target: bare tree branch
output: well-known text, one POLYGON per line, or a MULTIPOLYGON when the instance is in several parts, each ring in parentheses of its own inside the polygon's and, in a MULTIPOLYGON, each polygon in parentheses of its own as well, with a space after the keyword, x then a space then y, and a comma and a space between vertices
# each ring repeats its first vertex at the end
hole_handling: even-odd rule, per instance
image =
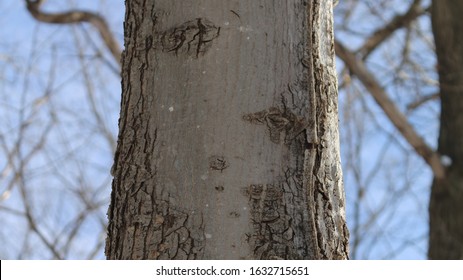
POLYGON ((439 99, 440 95, 440 93, 432 93, 434 94, 429 94, 424 96, 420 99, 407 105, 407 109, 409 110, 413 110, 417 108, 427 102, 432 100, 439 99))
POLYGON ((445 169, 440 160, 439 154, 426 144, 424 140, 419 136, 407 120, 405 116, 400 112, 374 77, 367 69, 362 61, 356 58, 354 54, 344 47, 341 43, 336 41, 335 44, 335 50, 337 55, 342 59, 346 66, 355 75, 356 75, 363 84, 369 91, 377 103, 383 110, 393 124, 399 131, 402 135, 415 150, 425 161, 431 168, 436 178, 441 179, 445 177, 445 169))
POLYGON ((377 47, 379 45, 391 36, 396 30, 406 26, 411 22, 421 15, 425 13, 428 9, 422 8, 420 4, 421 4, 421 0, 414 0, 405 14, 398 15, 393 18, 389 23, 375 31, 371 37, 367 39, 363 45, 358 51, 362 54, 363 58, 368 57, 377 47))
POLYGON ((40 11, 40 6, 43 2, 43 0, 26 0, 28 10, 35 19, 42 22, 56 24, 70 24, 74 23, 87 22, 93 25, 98 31, 102 39, 116 61, 120 66, 121 49, 111 32, 105 20, 99 15, 95 13, 81 10, 76 10, 60 13, 53 14, 40 11))

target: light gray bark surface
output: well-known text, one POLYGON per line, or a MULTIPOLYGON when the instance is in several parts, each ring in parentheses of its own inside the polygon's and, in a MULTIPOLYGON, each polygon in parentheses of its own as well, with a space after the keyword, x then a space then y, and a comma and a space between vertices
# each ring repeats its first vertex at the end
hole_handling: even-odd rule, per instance
POLYGON ((334 61, 331 1, 182 1, 126 1, 125 50, 123 57, 123 94, 118 145, 113 170, 114 176, 106 251, 108 259, 344 259, 348 257, 348 232, 345 224, 344 197, 339 151, 337 104, 337 85, 334 61))

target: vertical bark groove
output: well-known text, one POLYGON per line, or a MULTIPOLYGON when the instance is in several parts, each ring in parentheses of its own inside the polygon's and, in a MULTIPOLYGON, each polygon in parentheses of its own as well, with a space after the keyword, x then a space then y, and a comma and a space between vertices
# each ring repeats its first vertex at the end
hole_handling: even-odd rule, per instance
POLYGON ((313 100, 317 107, 314 121, 316 133, 308 136, 309 143, 314 148, 315 158, 311 157, 312 162, 309 166, 313 175, 313 180, 308 182, 313 191, 313 198, 315 206, 314 221, 317 234, 317 253, 319 259, 348 259, 348 241, 349 235, 346 225, 344 208, 345 200, 340 164, 338 123, 337 92, 337 81, 335 67, 333 28, 333 17, 327 17, 325 11, 332 10, 332 1, 313 1, 313 8, 311 14, 311 45, 312 52, 314 95, 313 100))

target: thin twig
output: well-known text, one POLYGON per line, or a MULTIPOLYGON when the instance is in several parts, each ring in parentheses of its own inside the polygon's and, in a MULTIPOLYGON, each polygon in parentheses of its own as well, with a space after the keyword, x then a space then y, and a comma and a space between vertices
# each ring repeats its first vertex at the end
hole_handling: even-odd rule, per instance
POLYGON ((408 25, 414 20, 421 15, 425 13, 427 9, 421 7, 421 0, 414 0, 406 13, 395 16, 389 23, 375 31, 370 38, 367 39, 363 45, 358 51, 364 59, 368 57, 377 47, 379 45, 388 39, 395 31, 408 25))
POLYGON ((420 99, 406 106, 408 110, 413 110, 417 108, 427 102, 432 100, 439 99, 440 95, 440 93, 434 93, 432 94, 426 95, 424 96, 420 99))

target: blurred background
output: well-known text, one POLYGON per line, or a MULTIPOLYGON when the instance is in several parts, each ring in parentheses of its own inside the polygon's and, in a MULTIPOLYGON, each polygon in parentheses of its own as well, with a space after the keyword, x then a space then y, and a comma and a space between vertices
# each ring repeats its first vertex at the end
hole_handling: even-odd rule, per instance
MULTIPOLYGON (((104 259, 104 247, 111 181, 110 170, 116 145, 121 90, 118 59, 109 50, 94 22, 62 23, 48 23, 34 13, 34 7, 27 8, 26 1, 2 0, 0 6, 0 175, 0 259, 104 259)), ((403 115, 410 126, 434 150, 437 145, 440 109, 436 55, 429 11, 431 1, 403 0, 341 0, 334 10, 336 41, 348 50, 337 61, 339 88, 339 106, 343 171, 347 201, 347 220, 350 230, 351 259, 427 259, 429 227, 428 207, 433 174, 429 166, 395 127, 389 116, 384 113, 384 105, 377 102, 371 91, 345 61, 352 54, 374 78, 381 90, 392 102, 395 110, 403 115)), ((40 4, 40 13, 57 14, 73 10, 84 10, 93 13, 106 22, 114 42, 123 47, 124 1, 96 0, 49 0, 40 4)))

